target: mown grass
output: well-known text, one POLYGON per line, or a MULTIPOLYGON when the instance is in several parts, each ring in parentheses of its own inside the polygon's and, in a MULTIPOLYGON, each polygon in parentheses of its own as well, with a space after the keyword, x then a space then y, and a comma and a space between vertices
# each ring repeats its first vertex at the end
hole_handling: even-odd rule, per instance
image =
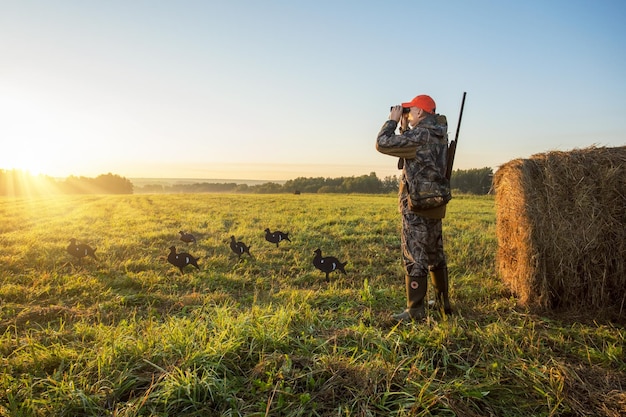
POLYGON ((495 215, 492 197, 457 196, 449 205, 444 230, 451 277, 451 297, 456 314, 446 317, 432 310, 424 323, 395 325, 388 318, 405 304, 402 268, 400 264, 399 216, 394 196, 334 195, 190 195, 79 196, 32 199, 0 198, 0 353, 2 360, 0 416, 205 416, 209 415, 282 416, 617 416, 626 414, 624 328, 619 324, 594 321, 592 317, 539 316, 520 308, 495 275, 495 215), (332 275, 329 284, 311 262, 316 248, 348 262, 346 275, 332 275), (172 244, 200 257, 201 271, 189 269, 183 274, 164 260, 172 244), (98 259, 72 260, 64 249, 72 236, 97 248, 98 259), (252 258, 239 262, 227 245, 231 234, 251 245, 252 258), (265 227, 289 232, 291 240, 276 247, 263 239, 265 227), (180 229, 196 234, 199 243, 190 246, 178 240, 180 229))

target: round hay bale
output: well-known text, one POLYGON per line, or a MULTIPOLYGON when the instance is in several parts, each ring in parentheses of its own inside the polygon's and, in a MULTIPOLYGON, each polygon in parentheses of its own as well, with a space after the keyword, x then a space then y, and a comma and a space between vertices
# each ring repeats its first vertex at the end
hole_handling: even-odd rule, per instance
POLYGON ((593 147, 563 152, 558 151, 534 155, 529 159, 512 160, 498 169, 494 176, 494 187, 496 198, 497 269, 502 279, 518 297, 522 305, 547 309, 569 309, 614 310, 621 316, 626 311, 626 146, 613 148, 593 147))

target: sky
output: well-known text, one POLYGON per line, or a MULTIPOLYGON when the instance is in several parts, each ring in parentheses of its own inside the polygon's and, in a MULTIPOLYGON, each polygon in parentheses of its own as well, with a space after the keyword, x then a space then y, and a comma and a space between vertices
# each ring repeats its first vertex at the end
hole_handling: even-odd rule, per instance
POLYGON ((395 159, 375 151, 376 135, 389 115, 389 107, 427 93, 437 102, 437 112, 448 116, 450 140, 456 135, 462 95, 467 92, 454 169, 494 168, 514 159, 556 150, 626 145, 626 4, 621 0, 436 1, 296 0, 163 1, 159 0, 70 1, 0 0, 0 169, 16 168, 58 177, 114 173, 125 177, 257 179, 275 181, 306 177, 361 176, 374 172, 381 178, 399 174, 395 159))

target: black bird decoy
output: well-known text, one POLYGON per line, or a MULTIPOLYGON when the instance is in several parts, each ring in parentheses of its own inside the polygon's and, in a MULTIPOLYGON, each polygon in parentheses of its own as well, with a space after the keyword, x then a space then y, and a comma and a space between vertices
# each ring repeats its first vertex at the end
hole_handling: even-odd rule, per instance
POLYGON ((76 239, 71 237, 70 243, 67 247, 67 252, 71 255, 81 260, 86 256, 90 256, 96 260, 98 260, 95 254, 96 249, 92 248, 88 245, 84 244, 76 244, 76 239))
POLYGON ((230 247, 233 252, 238 255, 239 259, 241 259, 241 256, 245 253, 247 253, 251 258, 252 256, 249 250, 250 250, 250 246, 248 246, 244 243, 240 241, 236 241, 235 236, 231 236, 230 247))
POLYGON ((321 251, 318 247, 314 252, 316 254, 313 260, 313 264, 316 268, 325 273, 325 277, 327 282, 329 281, 329 273, 333 271, 338 270, 345 274, 347 273, 344 268, 348 262, 341 262, 335 257, 330 256, 326 257, 322 257, 321 251))
POLYGON ((197 262, 201 258, 197 258, 185 252, 180 253, 176 253, 176 247, 171 245, 170 249, 170 253, 168 256, 167 261, 171 264, 179 268, 182 274, 184 273, 183 268, 188 265, 191 265, 195 267, 199 270, 200 269, 197 262))
POLYGON ((278 247, 280 242, 284 240, 291 242, 289 238, 289 233, 284 233, 281 231, 276 230, 278 231, 271 232, 269 228, 267 228, 263 231, 265 231, 265 238, 268 242, 277 244, 276 245, 276 247, 278 247))
POLYGON ((190 233, 186 233, 185 231, 179 231, 180 235, 180 240, 187 243, 196 243, 196 239, 195 236, 190 233))

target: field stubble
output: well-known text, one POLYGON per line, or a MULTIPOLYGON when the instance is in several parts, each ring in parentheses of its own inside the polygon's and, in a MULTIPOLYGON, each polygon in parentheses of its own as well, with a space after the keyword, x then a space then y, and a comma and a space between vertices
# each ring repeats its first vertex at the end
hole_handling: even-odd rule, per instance
POLYGON ((540 316, 521 310, 495 274, 495 214, 493 197, 458 196, 451 202, 443 225, 455 314, 447 317, 431 309, 425 323, 395 325, 389 322, 389 313, 401 310, 405 301, 400 254, 399 221, 395 196, 335 195, 191 195, 82 196, 39 199, 0 199, 0 283, 0 351, 3 372, 0 377, 0 415, 14 416, 81 415, 142 416, 270 415, 403 416, 616 416, 626 414, 624 332, 621 325, 571 317, 540 316), (328 283, 311 262, 317 248, 348 263, 346 276, 333 272, 328 283), (188 267, 183 275, 165 260, 171 245, 200 257, 200 271, 188 267), (74 260, 64 251, 72 236, 96 248, 97 259, 74 260), (227 246, 231 235, 251 246, 252 258, 237 259, 227 246), (292 241, 275 246, 264 240, 264 228, 289 232, 292 241), (198 243, 189 245, 178 240, 180 229, 195 234, 198 243))

